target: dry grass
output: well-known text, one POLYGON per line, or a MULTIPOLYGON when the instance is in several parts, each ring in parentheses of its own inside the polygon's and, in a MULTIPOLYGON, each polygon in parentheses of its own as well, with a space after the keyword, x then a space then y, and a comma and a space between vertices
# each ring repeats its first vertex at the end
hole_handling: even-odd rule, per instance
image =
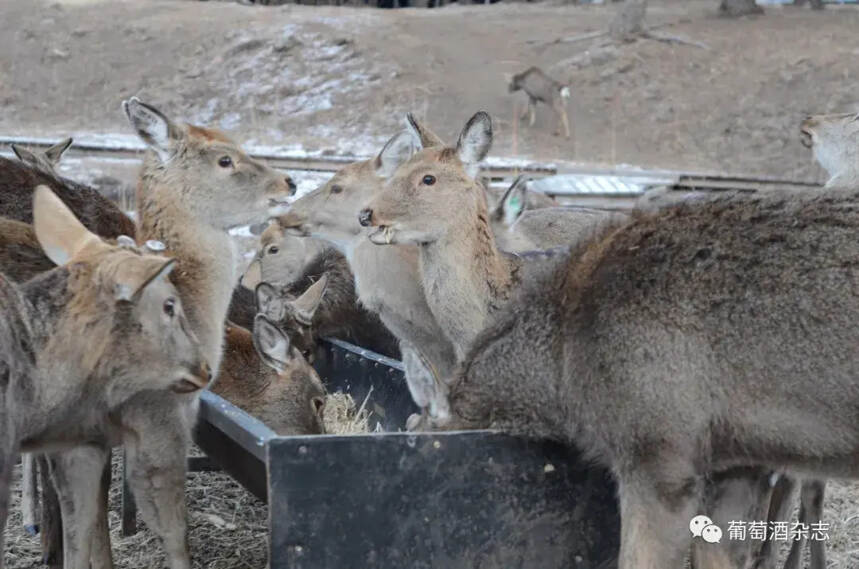
POLYGON ((366 408, 369 393, 359 408, 350 394, 338 392, 327 395, 324 415, 325 429, 328 434, 356 434, 369 432, 369 418, 371 413, 366 408))

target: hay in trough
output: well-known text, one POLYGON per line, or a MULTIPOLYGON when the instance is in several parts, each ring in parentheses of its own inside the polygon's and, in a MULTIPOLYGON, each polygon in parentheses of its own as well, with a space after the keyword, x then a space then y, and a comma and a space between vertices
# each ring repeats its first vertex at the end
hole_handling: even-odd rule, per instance
POLYGON ((359 408, 350 394, 339 392, 332 393, 327 396, 324 412, 324 423, 327 434, 355 434, 366 433, 370 431, 369 420, 371 414, 366 407, 372 388, 359 408))

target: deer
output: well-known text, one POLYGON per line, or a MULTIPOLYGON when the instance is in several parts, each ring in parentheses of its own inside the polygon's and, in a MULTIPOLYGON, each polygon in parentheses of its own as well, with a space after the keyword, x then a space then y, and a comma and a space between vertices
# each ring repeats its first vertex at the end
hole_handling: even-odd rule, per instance
POLYGON ((356 216, 363 202, 382 188, 384 183, 413 152, 414 140, 422 138, 426 144, 442 144, 435 135, 414 120, 410 124, 411 131, 402 131, 391 138, 374 158, 344 166, 322 186, 293 202, 288 213, 277 218, 277 222, 286 234, 324 239, 344 254, 354 274, 356 293, 361 304, 380 318, 382 322, 398 339, 409 390, 421 414, 410 417, 407 426, 409 430, 424 429, 435 419, 446 414, 445 386, 438 380, 452 372, 455 361, 454 347, 445 337, 428 307, 419 277, 417 251, 415 246, 380 248, 368 242, 356 216))
POLYGON ((493 314, 513 297, 523 281, 524 273, 546 265, 557 261, 553 255, 541 255, 527 262, 520 256, 503 252, 498 247, 490 227, 488 206, 484 189, 476 178, 480 161, 487 155, 492 141, 491 119, 484 111, 472 117, 462 130, 455 148, 440 145, 423 148, 406 161, 357 215, 361 226, 376 228, 367 236, 371 243, 381 246, 402 245, 417 246, 420 278, 428 307, 449 341, 454 345, 457 358, 461 359, 475 336, 490 323, 493 314))
POLYGON ((68 137, 50 146, 43 151, 31 150, 17 144, 10 145, 15 155, 25 164, 50 176, 59 177, 56 168, 65 152, 69 149, 73 142, 72 137, 68 137))
POLYGON ((854 284, 859 265, 857 189, 807 190, 723 196, 639 214, 572 247, 568 261, 537 281, 476 339, 450 384, 451 420, 447 426, 489 426, 511 432, 575 443, 586 455, 608 467, 618 481, 621 522, 619 569, 658 569, 681 566, 691 540, 689 520, 699 514, 703 485, 708 473, 742 465, 798 473, 817 479, 859 476, 855 460, 859 428, 852 420, 859 366, 855 321, 859 310, 854 284))
MULTIPOLYGON (((190 329, 197 335, 204 356, 217 377, 222 357, 224 325, 232 289, 236 281, 236 254, 226 229, 279 211, 286 196, 295 192, 292 180, 246 155, 237 145, 219 131, 174 122, 152 106, 132 97, 122 105, 129 122, 148 147, 138 187, 138 214, 141 220, 135 235, 138 242, 155 241, 163 243, 176 260, 176 268, 169 277, 183 301, 190 329)), ((80 450, 65 451, 58 456, 52 472, 62 508, 64 539, 64 568, 87 569, 91 562, 97 566, 112 566, 106 527, 99 518, 98 492, 71 491, 98 480, 111 446, 124 443, 129 467, 129 480, 145 522, 161 537, 170 569, 190 569, 184 499, 185 457, 199 401, 196 393, 170 398, 153 391, 130 398, 116 414, 122 428, 104 434, 104 438, 87 447, 85 457, 80 450)))
POLYGON ((625 215, 621 212, 594 208, 571 206, 562 207, 558 206, 526 209, 528 194, 533 192, 527 190, 527 178, 523 175, 519 175, 499 199, 494 207, 489 206, 489 217, 490 225, 499 250, 510 252, 519 252, 553 248, 576 242, 582 236, 592 233, 597 225, 625 215))
POLYGON ((566 110, 567 103, 570 98, 570 91, 569 86, 560 83, 550 77, 538 67, 532 66, 526 70, 511 77, 508 86, 508 90, 511 94, 522 89, 528 96, 528 105, 521 118, 529 117, 529 126, 533 127, 536 119, 536 107, 539 102, 550 106, 556 115, 557 124, 554 132, 555 136, 559 136, 562 125, 567 139, 571 137, 569 122, 566 110))
POLYGON ((103 238, 115 238, 120 235, 135 236, 135 223, 112 202, 103 196, 95 189, 35 168, 21 161, 0 157, 0 216, 29 224, 33 221, 31 193, 39 185, 45 185, 53 189, 58 196, 78 217, 85 227, 103 238))
POLYGON ((307 265, 328 250, 333 248, 320 239, 300 237, 286 233, 277 223, 272 223, 260 234, 260 247, 241 278, 240 284, 252 292, 261 281, 276 286, 292 286, 304 275, 307 265))
POLYGON ((3 564, 2 534, 7 516, 11 471, 17 453, 83 446, 109 426, 110 416, 140 392, 154 392, 176 395, 195 393, 209 385, 212 373, 198 341, 186 319, 179 294, 168 278, 176 261, 159 255, 143 254, 134 247, 110 245, 86 229, 57 196, 44 185, 34 191, 34 229, 44 252, 59 266, 19 286, 0 274, 0 376, 4 388, 0 392, 0 526, 0 568, 3 564))
POLYGON ((260 314, 255 320, 252 332, 244 328, 228 322, 225 326, 225 357, 221 371, 212 389, 215 393, 235 404, 266 424, 280 435, 309 434, 325 434, 324 423, 325 389, 317 373, 285 334, 272 322, 260 314))
POLYGON ((859 182, 859 167, 856 162, 859 158, 859 145, 856 140, 859 133, 859 113, 844 113, 840 114, 813 115, 805 118, 800 125, 801 143, 808 148, 812 149, 816 160, 830 176, 824 187, 852 186, 859 182))

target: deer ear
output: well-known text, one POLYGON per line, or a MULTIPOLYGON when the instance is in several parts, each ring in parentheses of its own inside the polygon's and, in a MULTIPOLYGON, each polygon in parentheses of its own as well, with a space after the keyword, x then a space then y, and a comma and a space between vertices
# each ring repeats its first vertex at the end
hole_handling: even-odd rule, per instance
POLYGON ((172 156, 176 143, 184 136, 182 130, 174 124, 164 115, 155 108, 142 102, 135 96, 122 103, 124 111, 131 125, 139 136, 149 147, 155 151, 161 161, 165 162, 172 156))
POLYGON ((418 149, 444 146, 444 142, 434 133, 427 127, 419 121, 416 118, 412 113, 407 113, 406 120, 407 129, 411 132, 414 138, 418 141, 419 145, 418 149))
POLYGON ((175 265, 174 259, 150 255, 135 258, 120 265, 115 276, 114 295, 116 301, 124 301, 137 302, 147 286, 157 281, 164 281, 172 271, 175 265))
POLYGON ((328 284, 328 278, 327 274, 323 274, 319 280, 305 290, 303 294, 297 298, 288 302, 296 319, 302 324, 310 327, 313 317, 323 298, 328 284))
POLYGON ((469 119, 459 137, 456 148, 457 154, 471 177, 476 177, 479 171, 479 162, 483 160, 488 153, 492 143, 492 128, 490 115, 481 110, 469 119))
POLYGON ((281 295, 271 284, 264 282, 260 282, 255 289, 255 293, 257 308, 257 312, 275 321, 282 319, 284 310, 285 302, 281 295))
POLYGON ((94 244, 104 244, 99 237, 87 230, 63 202, 47 186, 41 185, 34 190, 33 223, 36 236, 46 256, 58 265, 64 264, 84 249, 94 244))
POLYGON ((63 155, 70 147, 73 141, 72 137, 68 137, 48 148, 44 154, 50 164, 55 165, 59 163, 63 155))
POLYGON ((253 343, 258 353, 265 363, 279 372, 283 372, 292 360, 289 338, 284 332, 262 314, 257 314, 254 320, 253 333, 253 343))
POLYGON ((31 166, 37 166, 39 162, 38 158, 35 153, 19 145, 15 144, 11 144, 12 151, 20 161, 31 166))
POLYGON ((525 210, 526 200, 526 180, 524 175, 519 175, 507 190, 498 204, 498 211, 497 218, 502 219, 507 227, 512 226, 525 210))
POLYGON ((402 131, 390 139, 385 145, 375 160, 376 173, 383 178, 390 178, 399 167, 408 160, 417 150, 416 145, 417 141, 413 134, 407 131, 402 131))

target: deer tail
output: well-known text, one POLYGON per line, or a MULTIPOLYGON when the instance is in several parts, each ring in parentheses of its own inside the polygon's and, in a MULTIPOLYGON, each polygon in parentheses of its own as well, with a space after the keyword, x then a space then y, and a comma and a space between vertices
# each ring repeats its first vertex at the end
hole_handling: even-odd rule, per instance
POLYGON ((569 86, 563 86, 560 90, 560 94, 563 100, 569 100, 571 95, 570 94, 570 90, 569 86))

